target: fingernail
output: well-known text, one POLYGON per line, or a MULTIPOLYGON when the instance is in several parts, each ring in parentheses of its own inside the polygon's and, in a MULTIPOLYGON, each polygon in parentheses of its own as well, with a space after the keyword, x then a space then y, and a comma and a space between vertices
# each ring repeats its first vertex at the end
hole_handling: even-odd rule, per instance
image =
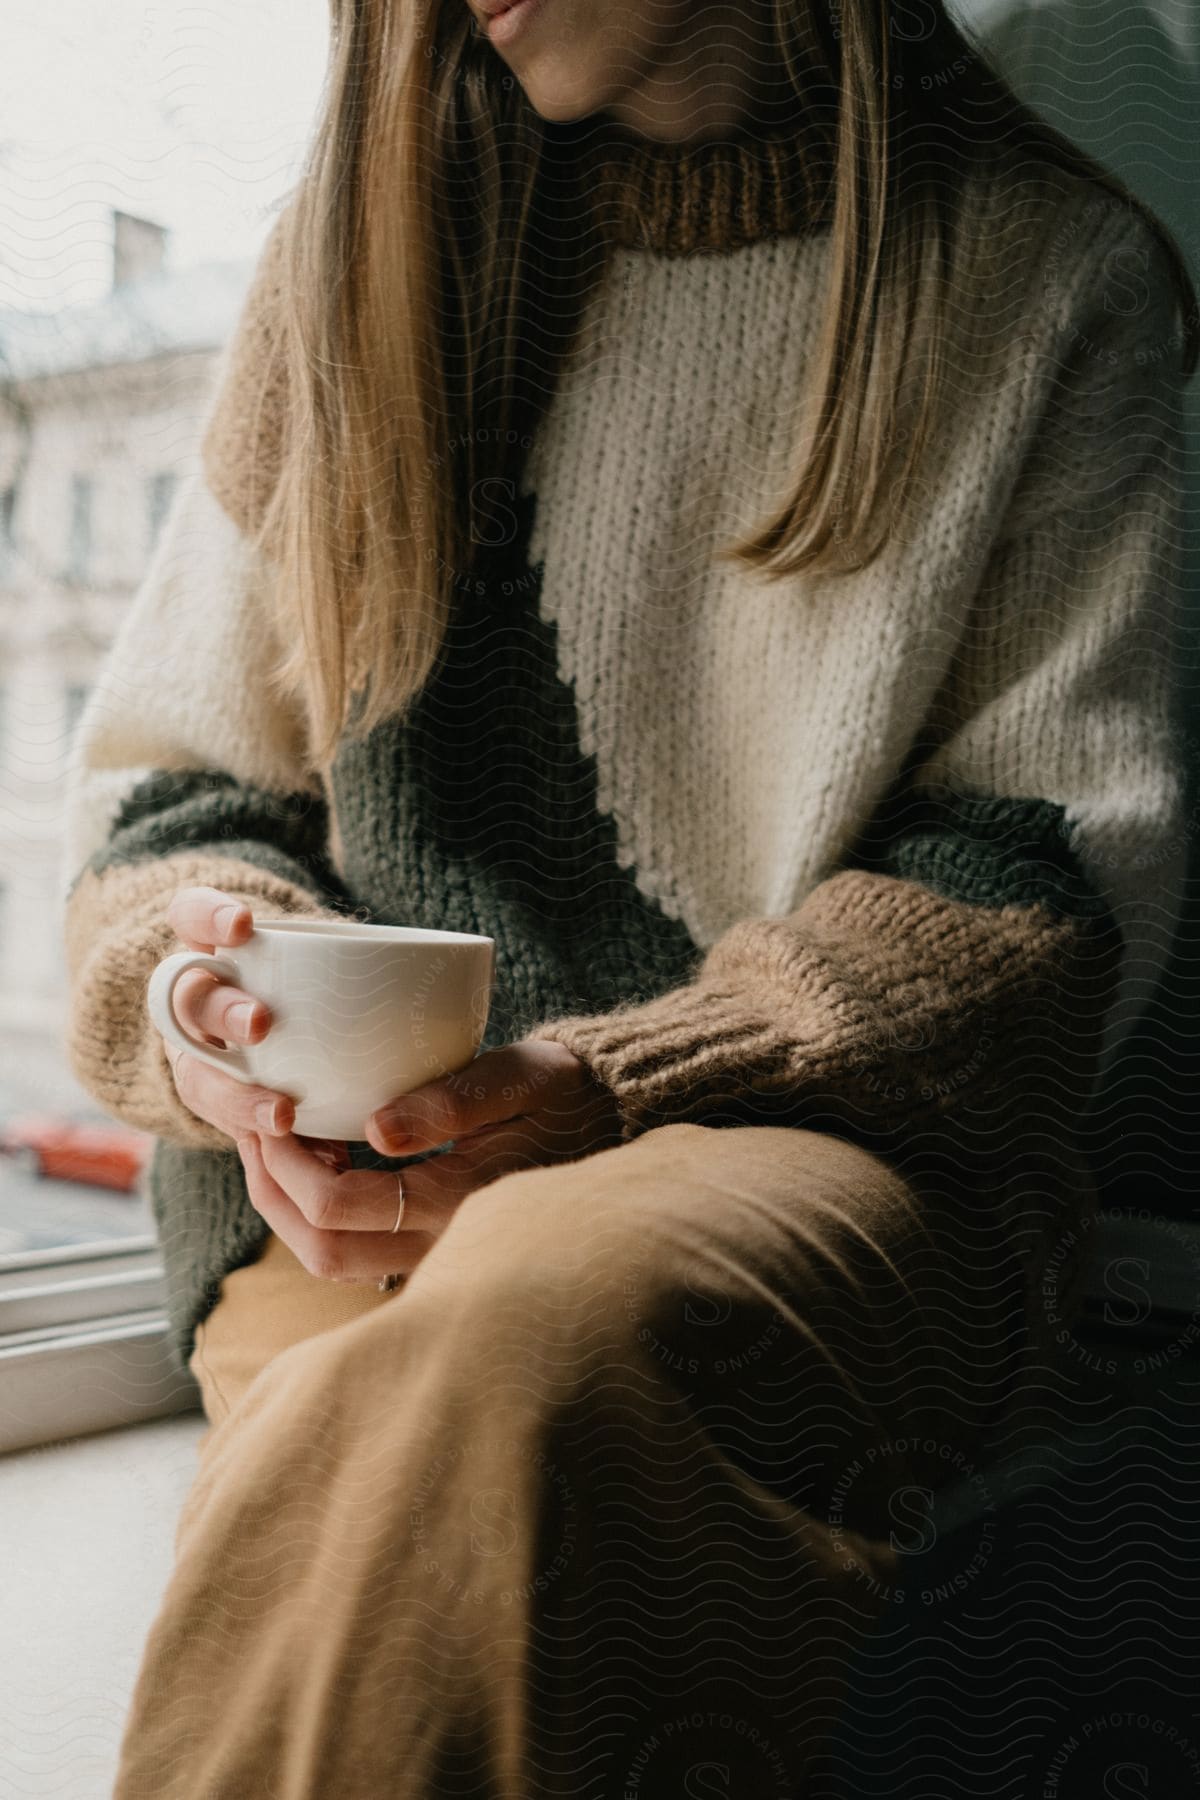
POLYGON ((236 1140, 237 1148, 240 1156, 244 1158, 248 1150, 255 1146, 255 1140, 252 1135, 248 1134, 240 1137, 236 1140))
POLYGON ((243 909, 240 905, 231 905, 220 906, 215 915, 215 923, 219 931, 225 933, 232 929, 233 924, 243 909))
POLYGON ((230 1007, 226 1016, 228 1024, 236 1034, 249 1036, 257 1009, 257 1004, 251 1000, 237 1003, 230 1007))
POLYGON ((382 1139, 392 1148, 399 1147, 411 1141, 411 1134, 405 1127, 402 1114, 385 1112, 377 1115, 376 1122, 377 1129, 382 1139))
POLYGON ((283 1103, 278 1101, 264 1101, 255 1108, 255 1119, 261 1129, 273 1135, 278 1135, 286 1129, 281 1122, 284 1111, 283 1103))

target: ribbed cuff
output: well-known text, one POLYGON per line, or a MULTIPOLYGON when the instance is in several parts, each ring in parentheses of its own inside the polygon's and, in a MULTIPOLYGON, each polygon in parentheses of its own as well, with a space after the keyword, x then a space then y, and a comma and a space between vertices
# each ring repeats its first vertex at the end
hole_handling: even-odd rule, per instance
POLYGON ((658 1124, 689 1119, 837 1124, 859 1132, 910 1132, 973 1101, 986 1110, 993 1093, 1012 1104, 1040 1080, 1048 1111, 1062 1098, 1082 1106, 1094 1077, 1100 1022, 1111 978, 1111 951, 1090 943, 1088 922, 1055 917, 1042 906, 989 908, 946 899, 915 883, 853 870, 829 878, 792 917, 739 921, 713 946, 693 981, 655 999, 599 1015, 547 1020, 531 1036, 564 1044, 616 1098, 627 1138, 658 1124), (1044 1070, 1057 1051, 1062 1075, 1057 1094, 1046 1092, 1044 1070))
POLYGON ((736 1070, 762 1070, 765 1062, 787 1059, 788 1047, 783 1033, 762 1010, 734 992, 692 983, 650 1002, 594 1016, 566 1017, 548 1022, 530 1034, 533 1038, 561 1043, 583 1062, 596 1080, 611 1091, 619 1102, 626 1139, 656 1124, 691 1117, 729 1097, 740 1085, 736 1070))

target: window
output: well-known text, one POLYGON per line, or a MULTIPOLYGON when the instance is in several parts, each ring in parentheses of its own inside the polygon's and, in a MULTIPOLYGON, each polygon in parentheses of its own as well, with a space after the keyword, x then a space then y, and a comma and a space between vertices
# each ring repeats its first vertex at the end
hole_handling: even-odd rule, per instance
POLYGON ((148 548, 152 552, 157 542, 158 537, 169 510, 177 483, 177 477, 171 472, 159 472, 150 477, 146 483, 147 504, 148 548))
POLYGON ((15 485, 11 485, 0 493, 0 576, 10 564, 15 546, 15 529, 16 489, 15 485))
POLYGON ((92 521, 94 485, 91 477, 78 474, 72 477, 70 506, 67 569, 67 580, 78 582, 86 581, 92 553, 92 521))
POLYGON ((64 691, 65 731, 68 739, 73 737, 87 699, 88 691, 87 686, 78 684, 68 684, 64 691))

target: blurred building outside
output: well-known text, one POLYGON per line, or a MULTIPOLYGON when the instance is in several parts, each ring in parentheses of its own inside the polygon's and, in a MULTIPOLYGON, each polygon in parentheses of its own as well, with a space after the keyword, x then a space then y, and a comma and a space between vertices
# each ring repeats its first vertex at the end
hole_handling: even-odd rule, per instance
MULTIPOLYGON (((112 213, 112 291, 101 301, 44 314, 0 311, 0 1121, 29 1110, 103 1119, 101 1108, 74 1080, 61 1046, 66 1003, 59 895, 65 772, 70 737, 95 675, 145 569, 176 489, 197 455, 201 419, 219 349, 232 330, 254 259, 167 270, 167 232, 149 220, 112 213)), ((40 1183, 39 1213, 50 1203, 64 1220, 86 1199, 99 1218, 129 1212, 129 1202, 56 1182, 40 1183)), ((14 1247, 6 1202, 16 1202, 17 1172, 0 1168, 0 1252, 14 1247)))
POLYGON ((217 352, 231 330, 253 265, 244 261, 165 271, 166 232, 150 222, 114 213, 112 293, 102 302, 45 315, 0 313, 0 771, 0 1031, 51 1037, 63 1024, 65 993, 56 891, 61 853, 63 778, 69 740, 94 676, 143 573, 177 485, 196 456, 201 416, 217 352))

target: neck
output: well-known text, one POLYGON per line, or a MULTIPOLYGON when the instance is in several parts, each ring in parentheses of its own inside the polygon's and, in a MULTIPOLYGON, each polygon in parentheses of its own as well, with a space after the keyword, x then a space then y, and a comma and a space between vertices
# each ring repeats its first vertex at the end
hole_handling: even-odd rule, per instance
POLYGON ((689 16, 686 30, 664 33, 664 42, 633 83, 604 109, 611 119, 655 144, 701 143, 753 124, 755 128, 772 128, 788 115, 793 100, 771 26, 772 0, 740 0, 736 5, 704 4, 689 16))

